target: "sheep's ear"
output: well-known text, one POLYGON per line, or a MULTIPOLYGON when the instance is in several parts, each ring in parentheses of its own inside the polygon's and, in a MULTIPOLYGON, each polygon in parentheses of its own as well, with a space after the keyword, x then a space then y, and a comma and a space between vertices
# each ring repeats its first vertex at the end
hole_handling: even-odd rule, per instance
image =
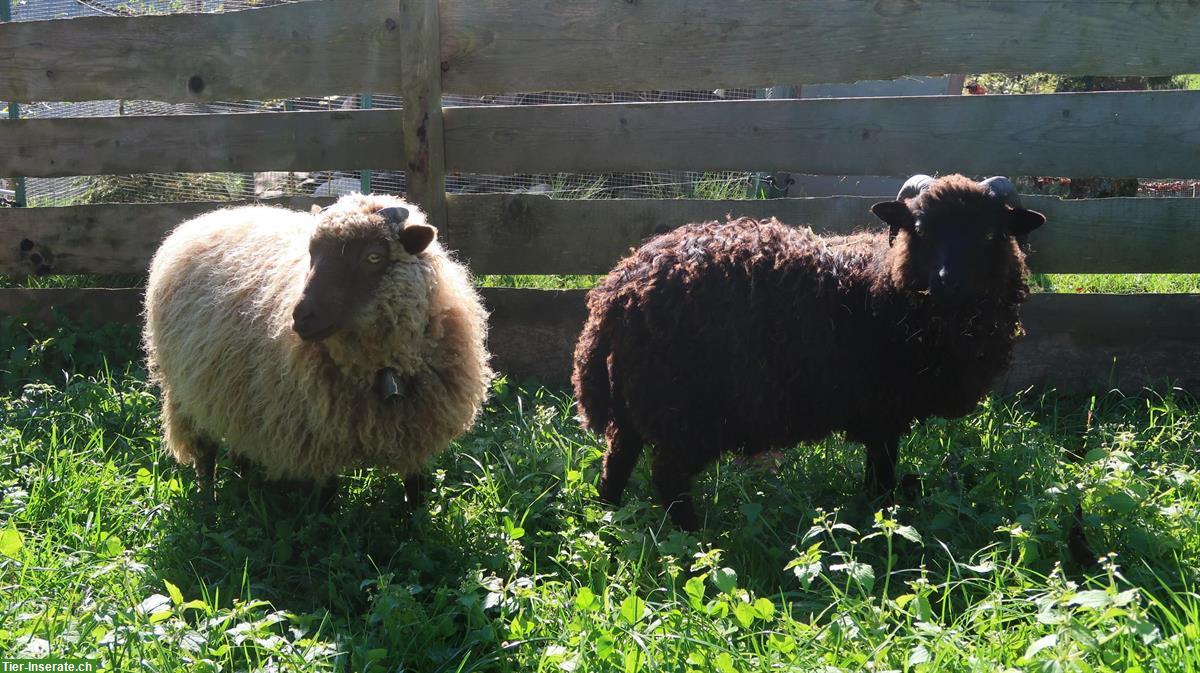
POLYGON ((1009 234, 1018 237, 1023 237, 1044 224, 1046 220, 1045 216, 1040 212, 1019 208, 1012 210, 1009 215, 1009 234))
POLYGON ((310 209, 310 214, 315 215, 319 214, 322 210, 321 206, 317 204, 313 204, 310 209))
POLYGON ((883 221, 894 227, 904 228, 911 227, 914 223, 913 215, 905 203, 901 201, 887 201, 877 203, 871 206, 870 211, 883 221))
POLYGON ((903 201, 885 201, 872 205, 870 211, 890 226, 889 242, 895 239, 901 229, 911 229, 915 223, 912 213, 903 201))
POLYGON ((436 239, 437 229, 431 226, 423 224, 415 224, 403 228, 398 237, 401 243, 409 254, 415 255, 425 250, 436 239))

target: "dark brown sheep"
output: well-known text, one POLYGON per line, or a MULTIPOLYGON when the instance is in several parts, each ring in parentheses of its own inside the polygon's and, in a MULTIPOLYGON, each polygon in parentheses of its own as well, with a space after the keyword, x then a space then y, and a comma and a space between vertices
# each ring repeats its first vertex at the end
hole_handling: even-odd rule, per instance
POLYGON ((617 505, 645 443, 653 444, 652 478, 659 498, 679 526, 692 530, 699 524, 688 493, 695 476, 727 450, 749 454, 820 439, 837 430, 867 447, 866 487, 877 496, 894 489, 898 441, 915 420, 933 416, 959 417, 973 408, 1007 364, 1021 328, 1017 309, 1028 293, 1023 252, 1015 239, 1045 223, 1042 214, 1020 208, 1013 193, 997 193, 1012 184, 1000 177, 981 184, 956 174, 936 180, 915 175, 897 200, 875 204, 871 209, 892 231, 826 237, 771 221, 747 219, 691 224, 652 239, 619 264, 588 295, 589 316, 575 351, 573 382, 583 423, 608 441, 599 493, 606 502, 617 505))

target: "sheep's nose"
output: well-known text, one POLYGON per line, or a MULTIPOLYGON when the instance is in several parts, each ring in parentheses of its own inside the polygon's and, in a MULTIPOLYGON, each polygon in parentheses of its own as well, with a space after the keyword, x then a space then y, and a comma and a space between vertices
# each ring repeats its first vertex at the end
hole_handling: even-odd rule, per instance
POLYGON ((952 279, 952 275, 946 267, 941 267, 936 272, 931 275, 929 284, 931 292, 938 294, 951 294, 957 289, 958 283, 952 279))
POLYGON ((298 332, 302 332, 306 326, 314 320, 315 312, 307 305, 303 302, 299 302, 293 310, 293 329, 298 332))

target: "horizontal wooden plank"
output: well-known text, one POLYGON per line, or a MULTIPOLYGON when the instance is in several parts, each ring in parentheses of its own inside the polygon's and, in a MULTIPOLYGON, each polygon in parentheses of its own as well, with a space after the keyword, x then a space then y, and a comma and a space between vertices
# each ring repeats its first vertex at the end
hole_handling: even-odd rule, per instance
MULTIPOLYGON (((1200 356, 1196 349, 1196 334, 1200 332, 1200 295, 1044 295, 1033 295, 1022 311, 1028 335, 1019 342, 1012 369, 998 382, 998 389, 1010 392, 1034 386, 1073 392, 1102 391, 1115 387, 1132 393, 1147 385, 1161 387, 1168 381, 1194 392, 1200 392, 1200 356)), ((492 314, 489 341, 496 370, 521 378, 532 376, 553 384, 564 384, 569 376, 574 342, 585 318, 584 291, 554 291, 487 288, 481 291, 492 314)), ((140 320, 141 290, 26 290, 0 289, 0 313, 49 318, 55 307, 70 317, 129 322, 140 320)))
POLYGON ((828 175, 908 175, 919 172, 1126 177, 1200 177, 1200 91, 1157 91, 1003 96, 941 96, 896 98, 780 100, 447 108, 445 115, 447 168, 478 173, 674 170, 775 170, 828 175))
POLYGON ((126 117, 27 119, 0 123, 0 175, 40 177, 161 172, 207 172, 340 169, 395 169, 404 167, 399 110, 338 111, 126 117))
POLYGON ((10 315, 36 321, 54 322, 60 314, 73 321, 131 323, 140 322, 144 292, 140 289, 124 288, 50 289, 0 288, 0 315, 10 315))
MULTIPOLYGON (((820 233, 842 234, 882 225, 868 210, 880 197, 835 197, 721 201, 687 200, 555 200, 539 195, 450 195, 450 240, 478 274, 604 274, 633 247, 651 235, 692 222, 723 218, 727 215, 761 218, 775 217, 788 224, 811 226, 820 233)), ((1120 198, 1073 200, 1029 195, 1022 197, 1024 206, 1047 214, 1048 224, 1030 236, 1030 267, 1040 273, 1200 273, 1200 198, 1120 198)))
MULTIPOLYGON (((880 197, 840 197, 725 201, 679 200, 554 200, 542 195, 449 195, 449 228, 443 235, 477 274, 603 274, 647 236, 692 222, 733 216, 776 217, 789 224, 808 224, 821 233, 842 233, 879 226, 867 208, 880 197)), ((1042 273, 1147 273, 1200 272, 1200 198, 1119 198, 1064 201, 1055 197, 1025 196, 1025 205, 1048 215, 1048 224, 1031 237, 1030 267, 1042 273)), ((143 271, 162 237, 175 225, 202 212, 235 204, 197 202, 160 204, 107 204, 56 208, 0 209, 0 240, 13 242, 0 252, 0 274, 20 276, 43 271, 64 274, 137 274, 143 271)), ((303 209, 315 202, 328 203, 330 199, 296 198, 262 202, 303 209)))
MULTIPOLYGON (((1200 90, 1039 95, 527 106, 446 108, 445 114, 446 161, 448 169, 481 173, 671 170, 782 170, 805 174, 856 175, 949 172, 1125 177, 1200 177, 1200 90)), ((400 110, 18 120, 0 124, 0 175, 55 176, 168 171, 218 171, 403 168, 400 110)))
POLYGON ((1179 46, 1200 43, 1200 5, 1186 0, 1147 0, 1031 2, 1027 0, 894 0, 847 2, 843 0, 655 0, 651 2, 530 2, 526 0, 442 0, 443 59, 447 64, 444 89, 458 94, 556 89, 594 91, 738 87, 883 79, 911 75, 975 72, 1049 72, 1084 75, 1167 75, 1200 70, 1197 54, 1179 46))
MULTIPOLYGON (((1008 0, 846 2, 842 0, 664 0, 616 3, 443 0, 441 6, 443 81, 446 92, 477 94, 550 89, 597 91, 739 87, 895 78, 903 75, 966 72, 1051 72, 1099 75, 1165 75, 1200 70, 1195 54, 1177 46, 1200 41, 1200 7, 1186 0, 1150 0, 1035 2, 1008 0)), ((398 92, 399 6, 392 0, 327 1, 224 14, 81 18, 68 20, 0 24, 0 100, 82 100, 119 97, 174 101, 258 99, 357 91, 398 92)))
MULTIPOLYGON (((245 201, 228 203, 198 202, 154 204, 104 204, 51 208, 0 208, 0 239, 10 243, 0 252, 0 275, 20 276, 41 273, 111 275, 144 273, 159 244, 168 232, 181 222, 214 209, 249 203, 245 201)), ((330 198, 293 197, 253 202, 304 210, 315 204, 326 205, 334 200, 330 198)))
POLYGON ((133 17, 92 17, 69 20, 8 23, 0 24, 0 100, 31 101, 74 101, 121 98, 176 102, 280 98, 366 91, 398 93, 400 77, 398 6, 393 0, 357 0, 353 2, 305 2, 247 12, 133 17))

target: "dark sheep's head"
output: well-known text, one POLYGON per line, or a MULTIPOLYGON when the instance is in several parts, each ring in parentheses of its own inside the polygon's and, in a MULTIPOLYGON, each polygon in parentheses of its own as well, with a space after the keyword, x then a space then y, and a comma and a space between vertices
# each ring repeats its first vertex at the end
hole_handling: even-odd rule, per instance
POLYGON ((1015 188, 1007 178, 997 176, 978 183, 958 174, 935 179, 918 174, 907 181, 895 200, 874 204, 870 210, 890 227, 890 245, 888 269, 894 284, 910 291, 928 294, 931 298, 953 302, 988 293, 994 288, 995 278, 1023 260, 1018 243, 1045 222, 1043 214, 1021 207, 1015 188))
POLYGON ((322 210, 314 206, 313 213, 321 220, 310 242, 309 251, 310 262, 302 294, 293 311, 293 329, 302 340, 313 342, 329 338, 349 325, 369 301, 391 266, 405 254, 415 256, 424 251, 436 237, 436 229, 422 222, 410 222, 410 209, 399 206, 390 206, 370 212, 340 208, 340 204, 322 210))

